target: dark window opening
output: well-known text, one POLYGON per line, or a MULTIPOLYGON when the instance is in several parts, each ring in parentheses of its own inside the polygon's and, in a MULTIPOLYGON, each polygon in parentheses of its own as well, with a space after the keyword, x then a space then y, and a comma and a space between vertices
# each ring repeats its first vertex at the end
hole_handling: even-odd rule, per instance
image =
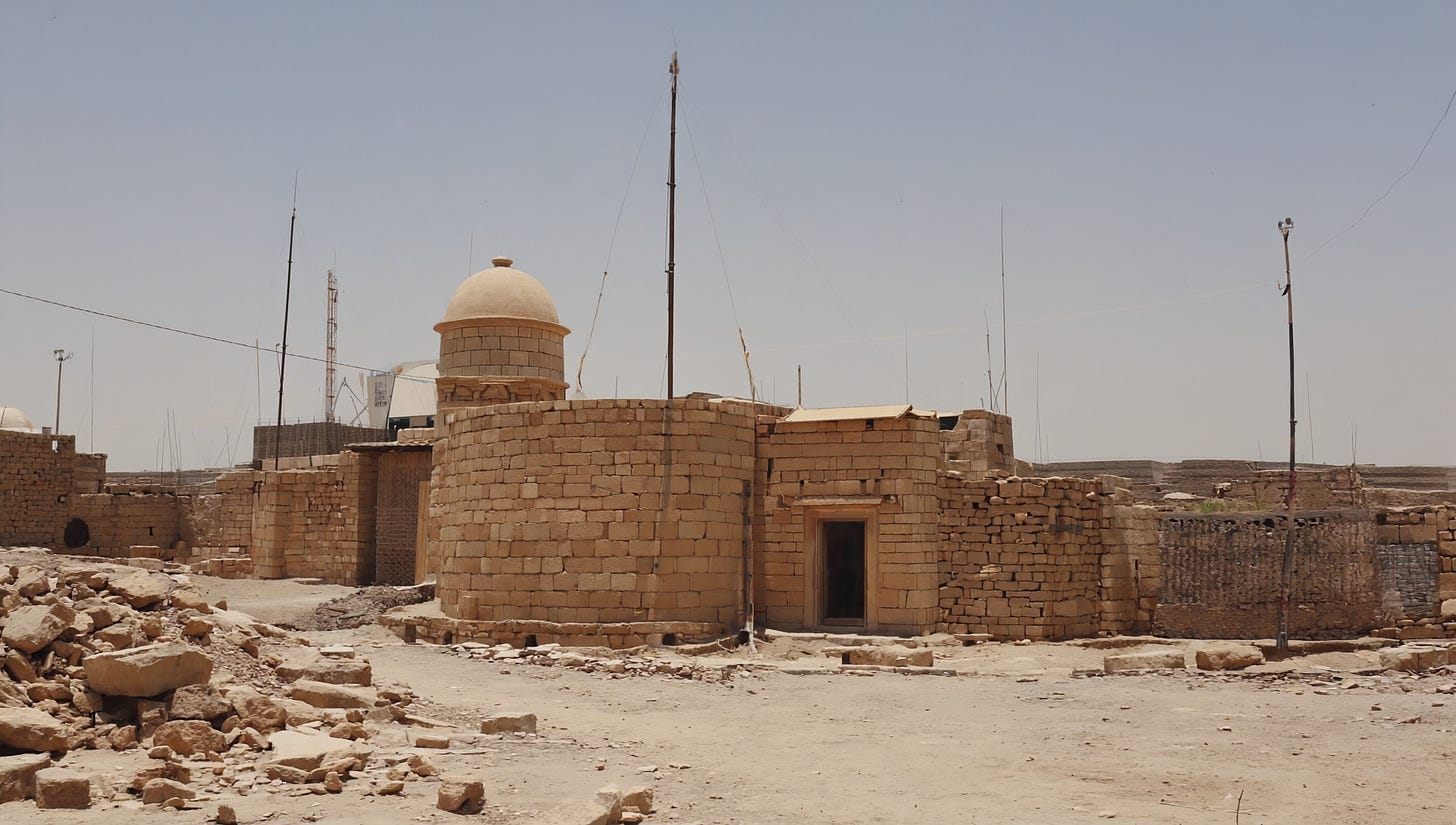
POLYGON ((865 521, 829 521, 823 523, 824 585, 824 616, 826 620, 863 620, 865 616, 865 521))
POLYGON ((524 638, 522 645, 523 648, 532 648, 538 645, 536 634, 527 634, 524 638))
POLYGON ((89 527, 83 519, 73 518, 65 525, 63 537, 66 547, 70 549, 79 548, 89 543, 89 527))

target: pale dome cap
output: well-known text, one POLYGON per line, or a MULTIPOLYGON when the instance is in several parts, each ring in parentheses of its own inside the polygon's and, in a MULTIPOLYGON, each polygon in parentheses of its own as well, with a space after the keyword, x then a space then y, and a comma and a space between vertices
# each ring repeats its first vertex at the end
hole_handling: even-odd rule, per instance
POLYGON ((462 282, 451 298, 442 321, 435 327, 473 319, 523 319, 560 327, 556 306, 549 293, 541 283, 525 272, 512 268, 513 259, 502 257, 492 259, 493 267, 476 273, 462 282))
POLYGON ((33 423, 24 412, 17 408, 8 406, 0 405, 0 429, 23 430, 35 430, 33 423))

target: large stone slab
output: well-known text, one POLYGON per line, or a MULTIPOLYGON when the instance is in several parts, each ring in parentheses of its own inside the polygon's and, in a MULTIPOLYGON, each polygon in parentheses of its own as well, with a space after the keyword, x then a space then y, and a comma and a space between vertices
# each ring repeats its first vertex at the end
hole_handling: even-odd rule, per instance
POLYGON ((153 697, 186 685, 207 683, 212 673, 212 663, 203 653, 181 642, 168 642, 149 645, 111 653, 95 654, 85 657, 82 662, 91 689, 99 694, 140 698, 153 697))
POLYGON ((370 689, 324 683, 310 680, 301 679, 294 682, 291 688, 291 697, 317 708, 372 708, 376 698, 374 691, 370 689))
POLYGON ((35 653, 50 643, 69 627, 76 614, 72 609, 63 605, 33 605, 21 607, 11 611, 7 618, 3 632, 0 636, 6 645, 29 654, 35 653))
POLYGON ((226 698, 233 706, 245 725, 266 734, 285 727, 288 720, 288 711, 271 697, 264 694, 251 687, 239 686, 228 690, 226 698))
POLYGON ((900 667, 912 666, 929 667, 934 665, 934 653, 928 648, 910 648, 900 645, 854 645, 852 646, 826 648, 824 654, 839 658, 843 664, 900 667))
POLYGON ((0 804, 33 798, 35 786, 35 777, 38 772, 51 766, 52 761, 49 755, 45 753, 23 754, 8 756, 0 756, 0 804))
POLYGON ((1185 667, 1185 655, 1182 649, 1147 651, 1109 655, 1104 658, 1104 672, 1111 673, 1145 670, 1181 669, 1185 667))
POLYGON ((61 768, 48 768, 39 772, 35 778, 35 804, 38 809, 88 809, 91 805, 91 782, 86 776, 61 768))
POLYGON ((67 733, 64 727, 48 713, 34 708, 24 707, 0 708, 0 744, 20 751, 39 752, 67 751, 68 747, 67 733))
POLYGON ((134 608, 145 608, 163 601, 175 585, 171 578, 163 574, 141 571, 109 583, 109 588, 112 592, 121 596, 134 608))
POLYGON ((187 720, 214 720, 233 712, 233 705, 208 684, 195 684, 177 688, 168 702, 168 718, 187 720))
POLYGON ((1227 643, 1206 645, 1195 651, 1195 663, 1200 670, 1235 670, 1265 662, 1263 652, 1258 648, 1251 645, 1227 643))
POLYGON ((481 723, 480 733, 535 733, 537 726, 537 717, 530 713, 499 713, 484 718, 481 723))
POLYGON ((301 679, 329 684, 368 686, 372 684, 372 667, 367 661, 316 657, 291 659, 284 662, 275 669, 275 675, 282 681, 295 681, 301 679))
POLYGON ((306 734, 291 730, 274 733, 268 738, 274 755, 268 764, 279 765, 306 771, 311 771, 319 767, 325 758, 332 754, 342 755, 355 749, 355 743, 346 739, 340 739, 321 734, 306 734))
POLYGON ((222 753, 227 751, 226 738, 222 733, 212 728, 208 722, 199 720, 178 720, 164 723, 155 730, 152 737, 154 744, 169 747, 178 754, 185 756, 213 753, 222 753))

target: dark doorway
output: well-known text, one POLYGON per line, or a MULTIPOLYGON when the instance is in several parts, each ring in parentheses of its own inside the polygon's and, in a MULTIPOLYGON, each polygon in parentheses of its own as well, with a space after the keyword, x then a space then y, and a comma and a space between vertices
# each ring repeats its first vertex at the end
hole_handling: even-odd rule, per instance
POLYGON ((838 620, 863 622, 865 618, 865 521, 827 521, 822 523, 824 566, 824 617, 826 621, 838 620))

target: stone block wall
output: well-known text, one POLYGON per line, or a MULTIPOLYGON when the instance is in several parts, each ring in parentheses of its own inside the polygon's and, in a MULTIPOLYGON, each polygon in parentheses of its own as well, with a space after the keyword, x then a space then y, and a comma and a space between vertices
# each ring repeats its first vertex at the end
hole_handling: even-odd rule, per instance
MULTIPOLYGON (((1366 498, 1358 471, 1348 466, 1317 470, 1310 469, 1296 470, 1296 509, 1318 509, 1360 508, 1365 506, 1366 498)), ((1232 479, 1222 497, 1252 503, 1256 509, 1265 510, 1281 508, 1288 488, 1288 470, 1260 470, 1249 476, 1232 479)))
POLYGON ((41 434, 0 430, 0 545, 62 546, 62 537, 69 514, 69 499, 76 489, 75 473, 78 461, 74 436, 41 434))
POLYGON ((755 541, 755 606, 762 619, 774 628, 801 629, 823 625, 823 562, 819 557, 819 523, 842 518, 866 521, 867 631, 918 633, 933 631, 938 617, 937 596, 937 468, 942 459, 938 420, 908 416, 898 419, 858 419, 796 422, 766 421, 759 424, 758 473, 765 482, 755 541))
POLYGON ((953 633, 989 633, 1000 639, 1064 639, 1095 635, 1100 628, 1104 577, 1112 586, 1113 594, 1126 602, 1130 597, 1130 564, 1104 571, 1103 516, 1100 482, 1080 479, 1005 479, 971 480, 949 471, 941 474, 939 522, 940 630, 953 633))
POLYGON ((699 400, 677 399, 670 402, 654 400, 595 400, 536 402, 448 410, 438 417, 430 511, 433 553, 438 554, 438 593, 444 613, 455 619, 499 621, 521 619, 581 623, 675 620, 733 625, 740 614, 746 491, 752 469, 752 417, 699 400))
POLYGON ((439 374, 443 376, 505 376, 532 377, 561 380, 564 373, 564 336, 560 330, 549 330, 517 321, 509 323, 478 323, 445 329, 441 334, 439 374))
POLYGON ((75 496, 70 516, 86 522, 89 539, 84 547, 69 548, 73 552, 85 552, 110 558, 127 558, 129 548, 135 546, 153 546, 165 551, 163 557, 170 559, 181 537, 181 509, 178 496, 168 493, 99 493, 75 496))
MULTIPOLYGON (((1283 513, 1245 513, 1237 514, 1170 514, 1163 517, 1160 540, 1162 587, 1155 618, 1155 631, 1166 636, 1216 638, 1272 638, 1276 632, 1281 573, 1287 523, 1283 513)), ((1366 633, 1382 622, 1382 589, 1376 572, 1374 519, 1368 511, 1309 511, 1296 514, 1296 538, 1290 609, 1290 635, 1301 638, 1335 638, 1366 633)))
POLYGON ((1402 618, 1413 619, 1437 615, 1442 601, 1456 598, 1456 506, 1437 505, 1386 509, 1375 512, 1375 538, 1381 577, 1386 589, 1395 591, 1404 610, 1402 618))
POLYGON ((977 478, 996 471, 1013 473, 1016 465, 1013 448, 1012 423, 1010 417, 985 410, 965 410, 959 414, 953 427, 939 431, 942 450, 949 469, 961 471, 969 478, 977 478))

